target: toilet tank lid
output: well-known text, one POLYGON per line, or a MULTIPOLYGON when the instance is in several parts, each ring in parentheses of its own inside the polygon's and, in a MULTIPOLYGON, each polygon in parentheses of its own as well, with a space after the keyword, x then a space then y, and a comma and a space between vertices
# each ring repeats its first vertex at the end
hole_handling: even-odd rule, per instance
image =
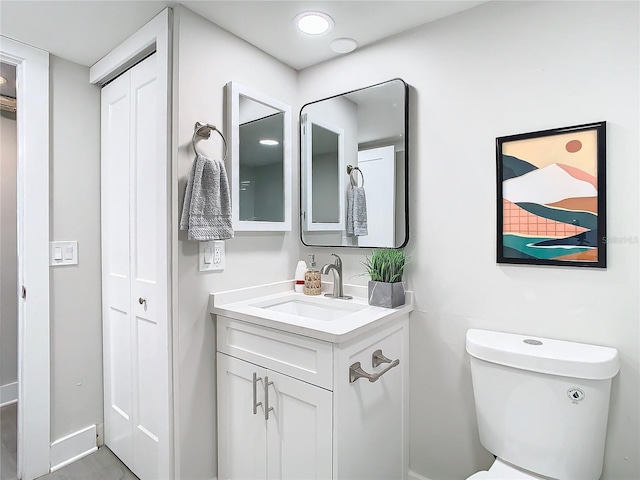
POLYGON ((584 379, 592 379, 599 380, 612 378, 619 370, 619 358, 618 351, 614 348, 508 333, 475 329, 471 329, 467 331, 466 342, 466 350, 472 356, 485 361, 511 367, 548 374, 584 379))

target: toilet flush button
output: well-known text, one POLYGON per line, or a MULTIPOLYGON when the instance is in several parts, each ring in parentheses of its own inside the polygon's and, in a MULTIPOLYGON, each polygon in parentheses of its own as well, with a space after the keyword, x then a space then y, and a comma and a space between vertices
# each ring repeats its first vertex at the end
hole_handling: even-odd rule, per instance
POLYGON ((533 339, 524 339, 523 342, 530 345, 534 345, 536 346, 544 344, 541 341, 533 339))
POLYGON ((577 403, 582 401, 585 397, 585 393, 582 389, 578 388, 572 388, 567 391, 567 396, 571 399, 572 403, 577 404, 577 403))

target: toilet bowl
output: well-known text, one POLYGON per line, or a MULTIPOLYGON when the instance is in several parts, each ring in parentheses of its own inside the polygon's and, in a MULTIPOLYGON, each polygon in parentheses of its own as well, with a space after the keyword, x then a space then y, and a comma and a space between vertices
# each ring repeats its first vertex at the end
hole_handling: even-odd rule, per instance
POLYGON ((488 471, 481 471, 474 474, 466 480, 546 480, 550 478, 533 474, 532 472, 526 472, 516 467, 509 464, 498 458, 496 459, 488 471))

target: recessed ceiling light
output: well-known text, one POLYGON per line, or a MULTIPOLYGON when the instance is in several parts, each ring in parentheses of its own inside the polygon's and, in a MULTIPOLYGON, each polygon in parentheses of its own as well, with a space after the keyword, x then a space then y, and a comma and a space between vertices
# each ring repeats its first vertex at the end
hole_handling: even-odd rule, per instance
POLYGON ((7 83, 7 79, 5 77, 1 76, 0 77, 0 84, 4 84, 7 83))
POLYGON ((327 14, 320 12, 310 11, 312 12, 304 12, 298 15, 294 19, 294 21, 300 31, 309 35, 320 35, 325 34, 331 31, 334 25, 333 19, 327 14))
POLYGON ((263 145, 272 146, 278 145, 280 143, 276 140, 270 139, 262 139, 258 141, 260 142, 259 143, 263 145))
POLYGON ((357 43, 354 39, 350 38, 339 38, 332 41, 330 45, 331 48, 334 52, 343 54, 345 53, 349 53, 353 51, 357 48, 357 43))

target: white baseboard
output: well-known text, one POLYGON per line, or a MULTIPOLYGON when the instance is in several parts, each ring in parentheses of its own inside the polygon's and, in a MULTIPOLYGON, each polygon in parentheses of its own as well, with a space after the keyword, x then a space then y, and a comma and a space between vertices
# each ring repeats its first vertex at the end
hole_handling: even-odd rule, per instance
POLYGON ((18 401, 18 385, 17 381, 12 383, 0 386, 0 407, 1 407, 15 403, 18 401))
POLYGON ((97 451, 96 429, 96 425, 92 425, 57 440, 52 443, 50 449, 50 457, 51 473, 83 457, 97 451))
POLYGON ((429 480, 428 478, 420 475, 410 470, 409 471, 408 476, 408 480, 429 480))

